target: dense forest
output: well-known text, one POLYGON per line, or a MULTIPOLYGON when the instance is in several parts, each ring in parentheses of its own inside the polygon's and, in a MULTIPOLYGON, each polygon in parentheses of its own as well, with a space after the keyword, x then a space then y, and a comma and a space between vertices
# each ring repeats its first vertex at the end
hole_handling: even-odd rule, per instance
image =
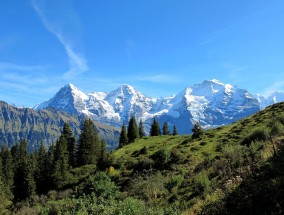
POLYGON ((60 138, 47 149, 42 142, 36 152, 28 153, 26 139, 9 148, 5 145, 1 148, 0 157, 0 214, 133 214, 265 214, 283 214, 284 206, 284 170, 284 103, 278 103, 252 116, 229 125, 205 131, 196 123, 192 130, 192 135, 179 135, 176 127, 170 132, 166 121, 161 128, 157 120, 153 119, 149 136, 145 135, 142 120, 138 124, 133 116, 126 127, 125 123, 121 129, 118 149, 108 153, 106 147, 106 141, 100 138, 91 119, 85 120, 78 140, 76 140, 73 133, 68 124, 64 124, 60 138))

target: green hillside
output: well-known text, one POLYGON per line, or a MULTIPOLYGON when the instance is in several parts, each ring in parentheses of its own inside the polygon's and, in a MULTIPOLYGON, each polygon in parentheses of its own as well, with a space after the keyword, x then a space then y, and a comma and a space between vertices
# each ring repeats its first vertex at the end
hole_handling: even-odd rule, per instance
MULTIPOLYGON (((282 214, 284 210, 284 114, 284 102, 269 107, 254 115, 229 125, 205 131, 199 138, 193 139, 191 135, 144 137, 111 153, 107 163, 106 173, 99 173, 100 166, 86 166, 70 170, 70 176, 66 182, 65 190, 58 190, 33 200, 33 204, 25 207, 43 214, 65 213, 70 214, 187 214, 282 214)), ((22 212, 24 207, 17 210, 22 212)))

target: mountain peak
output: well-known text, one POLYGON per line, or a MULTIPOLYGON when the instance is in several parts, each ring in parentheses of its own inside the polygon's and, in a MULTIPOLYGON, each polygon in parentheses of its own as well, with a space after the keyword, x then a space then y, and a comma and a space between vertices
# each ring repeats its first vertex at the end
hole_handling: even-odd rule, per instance
POLYGON ((67 89, 65 88, 73 90, 78 90, 78 89, 74 84, 70 83, 69 83, 65 85, 61 88, 64 88, 67 89))
POLYGON ((221 85, 225 85, 223 83, 216 79, 213 79, 208 82, 210 82, 221 85))

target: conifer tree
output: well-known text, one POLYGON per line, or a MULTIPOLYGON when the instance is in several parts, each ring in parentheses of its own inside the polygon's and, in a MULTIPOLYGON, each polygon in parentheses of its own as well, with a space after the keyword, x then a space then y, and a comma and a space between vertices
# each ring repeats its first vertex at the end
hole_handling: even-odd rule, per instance
POLYGON ((0 211, 2 212, 4 210, 4 206, 2 206, 3 202, 6 201, 6 194, 5 191, 4 193, 5 189, 3 178, 2 169, 3 168, 1 158, 0 159, 0 211))
POLYGON ((34 162, 30 158, 27 151, 27 144, 26 140, 23 140, 20 144, 18 150, 17 155, 17 160, 14 177, 14 198, 16 201, 23 200, 29 198, 34 194, 35 194, 36 185, 35 185, 33 168, 34 164, 31 162, 34 162))
POLYGON ((143 123, 141 118, 140 120, 139 125, 138 131, 139 129, 139 137, 142 138, 146 135, 145 134, 143 123))
POLYGON ((98 168, 101 170, 105 170, 107 167, 107 161, 108 157, 107 146, 105 139, 102 139, 101 141, 101 145, 100 149, 101 147, 100 157, 98 163, 98 168))
POLYGON ((64 181, 67 175, 69 167, 68 160, 67 141, 65 138, 65 136, 61 135, 55 146, 54 154, 53 171, 52 177, 53 181, 53 185, 54 184, 56 188, 60 188, 64 185, 64 181))
POLYGON ((123 123, 120 134, 119 141, 119 148, 122 148, 123 146, 128 144, 128 139, 127 135, 126 128, 125 124, 123 123))
POLYGON ((47 153, 47 157, 46 164, 47 162, 46 168, 47 172, 47 176, 46 180, 48 182, 44 185, 46 185, 46 189, 47 191, 55 188, 55 185, 53 183, 53 178, 54 162, 54 157, 55 145, 53 141, 52 143, 49 147, 47 153))
POLYGON ((151 136, 159 136, 161 135, 160 126, 157 120, 156 119, 155 117, 153 120, 153 123, 151 124, 150 135, 151 136))
POLYGON ((174 136, 179 134, 178 133, 176 126, 174 124, 173 131, 172 135, 174 136))
POLYGON ((13 183, 14 173, 14 164, 12 156, 10 151, 7 146, 8 145, 3 145, 1 149, 2 170, 2 178, 3 182, 5 185, 5 191, 7 195, 11 198, 12 198, 13 183))
POLYGON ((133 116, 132 116, 129 121, 128 129, 127 133, 128 139, 128 143, 131 143, 135 141, 139 136, 138 128, 135 117, 133 116))
POLYGON ((169 126, 168 128, 168 123, 166 122, 164 122, 162 130, 162 134, 165 135, 170 135, 169 126))
POLYGON ((192 137, 193 139, 198 138, 200 138, 201 134, 202 136, 203 131, 202 127, 198 124, 200 123, 195 123, 192 129, 192 137))
POLYGON ((74 167, 75 165, 75 141, 76 143, 75 138, 72 131, 70 127, 67 123, 64 123, 63 130, 61 134, 62 135, 64 136, 67 142, 67 150, 69 155, 68 162, 71 167, 74 167))
POLYGON ((83 125, 83 126, 79 140, 78 151, 78 165, 80 166, 90 164, 97 164, 99 158, 100 152, 100 142, 98 134, 91 119, 86 119, 83 125))
POLYGON ((40 143, 40 147, 38 153, 38 163, 36 172, 36 176, 37 192, 40 194, 46 193, 47 192, 49 187, 48 184, 50 183, 49 180, 49 167, 47 150, 42 140, 40 143))

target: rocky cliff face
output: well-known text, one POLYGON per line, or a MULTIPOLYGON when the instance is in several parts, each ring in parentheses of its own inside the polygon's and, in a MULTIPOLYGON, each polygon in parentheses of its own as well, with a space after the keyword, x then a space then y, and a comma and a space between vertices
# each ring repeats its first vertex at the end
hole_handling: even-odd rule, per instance
MULTIPOLYGON (((40 141, 42 141, 46 144, 49 145, 53 142, 59 137, 63 127, 64 122, 68 122, 71 127, 75 136, 79 136, 81 125, 84 119, 84 116, 74 115, 64 112, 53 109, 47 109, 39 111, 36 111, 32 109, 24 108, 16 108, 11 106, 4 102, 0 102, 0 146, 6 143, 10 147, 23 139, 27 139, 28 143, 29 150, 35 150, 39 145, 40 141)), ((95 123, 96 127, 99 132, 101 136, 106 138, 110 148, 115 146, 118 142, 119 130, 111 127, 102 125, 98 123, 95 123)))

